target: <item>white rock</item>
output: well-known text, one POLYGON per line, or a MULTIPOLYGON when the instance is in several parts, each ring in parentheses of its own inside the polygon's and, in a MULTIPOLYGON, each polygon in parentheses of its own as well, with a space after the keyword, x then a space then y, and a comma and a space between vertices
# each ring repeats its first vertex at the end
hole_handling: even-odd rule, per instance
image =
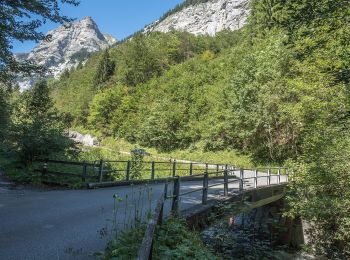
MULTIPOLYGON (((111 35, 103 35, 98 28, 98 27, 91 17, 87 17, 79 21, 64 25, 47 33, 50 37, 48 41, 43 41, 36 46, 31 52, 27 54, 23 53, 15 55, 18 60, 30 60, 39 65, 44 65, 49 71, 46 76, 48 77, 52 76, 58 78, 65 70, 69 70, 77 66, 81 62, 86 61, 88 54, 99 51, 115 43, 116 41, 111 35)), ((33 85, 36 77, 30 78, 20 79, 19 82, 21 89, 26 89, 33 85)))
POLYGON ((163 32, 168 32, 172 30, 185 31, 197 35, 208 35, 213 36, 217 33, 224 30, 237 30, 241 28, 245 25, 249 12, 249 0, 214 0, 190 6, 189 6, 169 16, 161 21, 157 21, 145 27, 144 32, 158 31, 163 32))
POLYGON ((68 131, 68 133, 67 134, 70 139, 77 143, 83 144, 84 146, 95 147, 93 146, 98 146, 98 142, 97 138, 89 134, 85 135, 78 133, 80 132, 72 131, 68 131))

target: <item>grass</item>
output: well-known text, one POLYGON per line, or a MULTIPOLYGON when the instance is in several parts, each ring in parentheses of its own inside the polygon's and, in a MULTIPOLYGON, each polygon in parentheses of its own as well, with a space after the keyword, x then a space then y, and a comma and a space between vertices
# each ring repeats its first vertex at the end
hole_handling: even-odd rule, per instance
MULTIPOLYGON (((191 230, 187 226, 185 220, 171 216, 161 227, 157 227, 153 250, 153 259, 198 259, 202 260, 209 259, 220 259, 213 254, 212 250, 203 244, 199 233, 191 230)), ((101 258, 107 260, 114 259, 136 259, 144 234, 145 229, 145 225, 140 224, 131 230, 122 233, 115 239, 109 242, 105 253, 101 258)))
POLYGON ((136 147, 142 148, 152 155, 149 158, 149 160, 157 160, 159 161, 169 159, 185 160, 199 162, 214 164, 228 164, 233 165, 239 167, 255 167, 249 155, 245 155, 241 154, 234 150, 216 151, 203 151, 200 144, 194 149, 177 150, 170 152, 158 152, 155 148, 143 147, 137 144, 132 144, 122 139, 115 139, 110 137, 102 140, 101 145, 101 149, 118 152, 128 152, 132 149, 136 147))

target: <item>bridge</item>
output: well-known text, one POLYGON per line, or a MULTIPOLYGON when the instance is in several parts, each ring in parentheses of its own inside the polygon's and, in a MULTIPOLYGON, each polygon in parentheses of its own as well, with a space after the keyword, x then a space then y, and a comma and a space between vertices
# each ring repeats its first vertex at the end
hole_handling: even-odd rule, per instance
MULTIPOLYGON (((198 165, 188 164, 190 171, 180 177, 176 176, 176 167, 171 169, 170 173, 175 175, 167 178, 157 178, 155 172, 156 167, 151 167, 151 178, 137 182, 131 179, 127 180, 127 174, 131 173, 130 168, 126 167, 126 178, 121 182, 104 181, 100 176, 112 170, 98 168, 97 182, 90 183, 89 187, 107 186, 111 187, 87 190, 47 190, 28 188, 13 190, 0 190, 0 259, 93 259, 92 254, 97 251, 103 251, 108 241, 118 232, 128 229, 133 226, 136 217, 145 220, 150 211, 154 214, 159 205, 159 199, 163 202, 157 218, 162 211, 164 217, 168 216, 171 211, 188 212, 194 207, 205 207, 216 201, 236 196, 248 190, 252 190, 280 185, 288 181, 288 170, 284 168, 237 169, 233 166, 201 164, 205 169, 200 170, 198 165)), ((43 168, 45 173, 51 172, 46 163, 43 168)), ((85 167, 85 172, 85 180, 88 175, 85 167)), ((143 253, 147 255, 147 247, 143 253)))

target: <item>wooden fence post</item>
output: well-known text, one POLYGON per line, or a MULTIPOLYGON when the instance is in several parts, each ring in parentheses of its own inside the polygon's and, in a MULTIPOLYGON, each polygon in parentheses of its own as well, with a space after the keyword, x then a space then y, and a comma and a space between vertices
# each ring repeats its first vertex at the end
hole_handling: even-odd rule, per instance
POLYGON ((152 169, 151 178, 153 181, 155 177, 155 163, 156 162, 152 161, 152 166, 151 171, 152 169))
POLYGON ((167 198, 168 190, 168 180, 166 180, 164 190, 164 202, 167 198))
POLYGON ((224 196, 228 196, 228 173, 227 168, 225 168, 224 173, 224 196))
POLYGON ((244 169, 240 169, 240 177, 239 190, 242 191, 244 190, 244 169))
POLYGON ((180 178, 177 176, 178 177, 174 178, 173 198, 172 203, 172 213, 176 215, 179 213, 179 204, 180 186, 180 178))
POLYGON ((289 175, 288 168, 285 168, 286 180, 286 182, 289 182, 289 175))
POLYGON ((129 181, 130 179, 131 164, 131 161, 129 161, 127 162, 126 175, 126 181, 129 181))
POLYGON ((202 204, 205 205, 207 204, 208 192, 208 172, 206 172, 203 179, 203 189, 202 200, 202 204))
POLYGON ((217 164, 216 167, 216 176, 219 176, 219 164, 217 164))
POLYGON ((193 174, 193 164, 191 161, 190 164, 189 175, 192 176, 193 174))
MULTIPOLYGON (((161 226, 163 222, 164 208, 164 203, 167 197, 167 192, 168 186, 167 188, 168 183, 166 181, 164 189, 164 197, 162 205, 160 210, 159 217, 157 222, 158 222, 157 224, 161 226)), ((152 251, 151 253, 151 258, 152 256, 152 251)))
POLYGON ((258 172, 257 168, 254 172, 254 188, 256 189, 258 186, 258 172))
POLYGON ((42 177, 41 175, 42 179, 47 175, 48 171, 48 165, 47 161, 45 161, 43 166, 42 173, 42 177))
POLYGON ((101 183, 103 180, 103 160, 100 160, 99 165, 99 182, 101 183))
POLYGON ((86 181, 87 171, 87 165, 85 160, 83 163, 83 169, 82 178, 82 182, 85 182, 86 181))
POLYGON ((268 171, 268 186, 272 185, 271 184, 271 169, 269 166, 268 171))
POLYGON ((175 177, 176 175, 176 160, 174 160, 173 163, 172 176, 175 177))
POLYGON ((278 171, 278 184, 280 184, 281 180, 281 169, 279 166, 278 171))

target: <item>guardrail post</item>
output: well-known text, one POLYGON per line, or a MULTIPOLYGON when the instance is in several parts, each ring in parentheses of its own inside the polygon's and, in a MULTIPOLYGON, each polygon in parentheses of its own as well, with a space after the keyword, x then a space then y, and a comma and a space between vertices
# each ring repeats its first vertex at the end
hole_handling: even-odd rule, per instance
POLYGON ((83 163, 83 169, 82 178, 82 182, 85 182, 86 181, 87 171, 87 165, 85 160, 83 163))
POLYGON ((164 202, 167 198, 168 188, 168 179, 165 183, 164 192, 164 202))
POLYGON ((216 176, 219 176, 219 164, 217 164, 216 167, 216 176))
POLYGON ((47 175, 48 171, 48 165, 46 160, 43 166, 42 172, 42 176, 41 177, 43 178, 47 175))
POLYGON ((173 163, 172 176, 175 177, 176 173, 176 160, 174 160, 173 163))
POLYGON ((258 172, 257 168, 254 172, 254 188, 256 189, 258 186, 258 172))
POLYGON ((267 182, 269 183, 267 183, 269 187, 271 184, 271 169, 269 166, 268 171, 268 177, 267 182))
POLYGON ((179 204, 180 186, 180 178, 177 176, 178 177, 174 178, 173 199, 172 202, 172 213, 174 214, 178 214, 179 212, 179 204))
MULTIPOLYGON (((164 203, 167 197, 167 194, 168 184, 166 181, 164 189, 164 200, 160 210, 158 221, 158 225, 162 225, 163 221, 164 207, 164 203)), ((152 257, 152 253, 151 251, 151 255, 152 257)))
POLYGON ((99 165, 99 182, 101 183, 103 180, 103 160, 100 160, 99 165))
POLYGON ((278 171, 278 184, 280 184, 281 180, 281 169, 279 166, 278 171))
POLYGON ((155 176, 155 163, 156 162, 152 161, 152 165, 151 168, 152 166, 151 171, 152 171, 151 175, 151 179, 154 180, 155 176))
POLYGON ((192 176, 193 174, 193 164, 191 161, 190 164, 189 175, 192 176))
POLYGON ((224 173, 224 196, 228 196, 228 173, 227 168, 225 168, 224 173))
POLYGON ((129 181, 130 179, 131 164, 131 161, 129 161, 127 162, 126 175, 126 181, 129 181))
POLYGON ((242 191, 244 190, 244 169, 240 169, 240 179, 239 186, 239 190, 242 191))
POLYGON ((202 204, 205 205, 207 204, 208 192, 208 172, 206 172, 203 179, 203 189, 202 200, 202 204))

